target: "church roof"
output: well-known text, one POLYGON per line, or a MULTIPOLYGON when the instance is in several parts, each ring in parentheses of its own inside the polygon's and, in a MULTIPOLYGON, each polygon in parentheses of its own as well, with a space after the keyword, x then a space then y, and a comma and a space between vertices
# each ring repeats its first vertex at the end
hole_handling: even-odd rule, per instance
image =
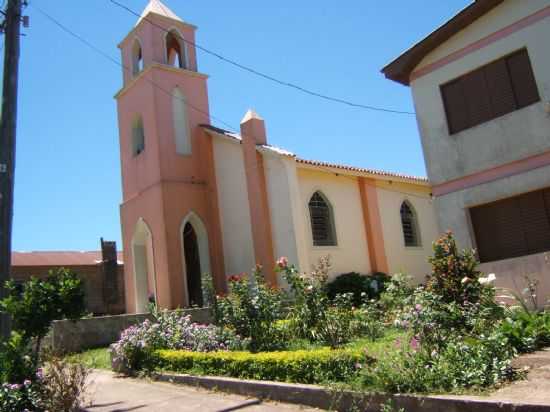
MULTIPOLYGON (((15 251, 11 253, 12 266, 51 266, 55 267, 72 266, 85 266, 96 265, 100 263, 102 258, 102 251, 33 251, 29 252, 15 251)), ((123 265, 123 255, 120 250, 117 254, 118 264, 123 265)))
POLYGON ((149 0, 149 2, 144 10, 141 15, 136 24, 136 27, 148 14, 153 13, 159 15, 182 22, 184 21, 179 17, 171 10, 167 6, 163 4, 161 0, 149 0))
MULTIPOLYGON (((259 145, 257 150, 273 152, 280 155, 287 156, 295 158, 296 162, 304 165, 316 167, 342 170, 353 174, 366 175, 370 175, 374 177, 399 179, 424 185, 428 184, 428 179, 424 177, 410 175, 406 174, 352 166, 333 163, 315 160, 304 159, 297 156, 293 153, 277 147, 269 145, 259 145)), ((203 124, 202 127, 217 134, 240 143, 242 139, 240 135, 211 125, 203 124)))

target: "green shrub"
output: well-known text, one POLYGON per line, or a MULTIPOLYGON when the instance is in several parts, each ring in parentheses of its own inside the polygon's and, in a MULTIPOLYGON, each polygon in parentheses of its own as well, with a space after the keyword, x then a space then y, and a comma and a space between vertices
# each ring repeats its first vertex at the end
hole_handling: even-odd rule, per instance
POLYGON ((396 314, 397 313, 410 304, 410 299, 415 289, 412 286, 412 280, 410 276, 400 273, 392 275, 385 285, 385 289, 380 296, 378 304, 385 313, 388 320, 393 320, 396 314))
POLYGON ((365 357, 361 352, 352 350, 321 348, 321 349, 256 353, 244 352, 213 352, 203 353, 187 351, 161 350, 156 352, 155 362, 158 368, 178 372, 186 373, 190 372, 209 375, 228 376, 246 379, 271 380, 300 383, 319 383, 331 381, 346 381, 357 374, 357 365, 365 361, 365 357))
POLYGON ((55 271, 50 271, 48 276, 44 281, 33 277, 23 285, 22 292, 13 281, 6 282, 7 297, 0 301, 0 310, 11 315, 13 330, 17 331, 25 340, 36 339, 35 355, 38 355, 41 341, 48 331, 53 320, 69 318, 74 319, 85 315, 85 298, 83 284, 76 274, 66 269, 61 268, 55 271))
POLYGON ((335 279, 327 283, 326 288, 328 297, 332 300, 339 294, 352 293, 354 306, 359 306, 365 302, 365 300, 378 299, 385 288, 385 285, 389 278, 385 273, 380 272, 376 272, 370 275, 362 275, 355 272, 338 275, 335 279))
POLYGON ((441 297, 442 301, 447 303, 452 302, 463 303, 477 303, 480 298, 480 292, 482 288, 479 282, 481 274, 477 269, 478 263, 473 250, 467 250, 459 251, 452 232, 448 231, 439 239, 433 243, 433 256, 428 259, 432 267, 431 273, 427 278, 426 289, 441 297))
POLYGON ((448 341, 446 346, 439 351, 422 346, 416 338, 412 338, 410 342, 406 342, 400 350, 381 360, 371 368, 366 368, 363 374, 363 383, 370 388, 392 393, 458 392, 462 392, 466 388, 480 388, 491 387, 512 376, 511 361, 515 353, 505 338, 497 332, 489 336, 481 335, 479 339, 453 339, 448 341))
POLYGON ((261 271, 261 267, 257 266, 253 272, 253 285, 245 274, 234 275, 229 278, 229 295, 222 297, 217 297, 215 305, 217 324, 232 329, 241 337, 250 339, 249 348, 253 351, 275 350, 284 349, 288 343, 281 328, 276 327, 277 321, 283 319, 283 292, 268 285, 265 281, 261 271))
POLYGON ((500 327, 501 332, 505 335, 518 352, 530 352, 550 344, 550 312, 543 312, 539 313, 526 311, 518 308, 517 310, 512 311, 508 317, 503 321, 500 327))

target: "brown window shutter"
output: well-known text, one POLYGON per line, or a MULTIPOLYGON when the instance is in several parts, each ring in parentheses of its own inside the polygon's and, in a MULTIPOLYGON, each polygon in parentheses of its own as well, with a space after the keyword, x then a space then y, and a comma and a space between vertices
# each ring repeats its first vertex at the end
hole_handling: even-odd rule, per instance
POLYGON ((488 65, 484 68, 486 81, 487 81, 488 93, 490 97, 492 112, 492 117, 498 117, 516 110, 516 103, 511 81, 507 66, 505 60, 501 59, 488 65))
POLYGON ((468 114, 470 126, 478 125, 492 118, 492 112, 484 72, 483 70, 476 70, 464 76, 462 80, 466 98, 466 102, 468 110, 468 114))
POLYGON ((468 112, 464 95, 462 82, 460 79, 444 85, 441 89, 442 95, 447 117, 449 131, 450 135, 456 133, 469 127, 468 112))
POLYGON ((494 235, 494 240, 498 246, 498 259, 503 259, 522 256, 527 254, 527 247, 524 234, 522 228, 521 213, 520 204, 518 198, 512 198, 498 202, 493 209, 496 228, 494 235))
POLYGON ((525 237, 526 245, 528 253, 538 253, 550 250, 550 224, 548 212, 546 208, 544 195, 543 191, 537 191, 519 197, 522 225, 525 237))
POLYGON ((540 100, 540 98, 527 50, 522 50, 506 58, 507 64, 516 98, 518 109, 534 103, 540 100))
POLYGON ((496 229, 495 225, 496 221, 492 218, 493 212, 491 207, 482 206, 482 207, 471 208, 470 213, 475 237, 477 245, 477 250, 480 262, 486 262, 493 261, 498 259, 498 247, 494 240, 494 233, 496 229))

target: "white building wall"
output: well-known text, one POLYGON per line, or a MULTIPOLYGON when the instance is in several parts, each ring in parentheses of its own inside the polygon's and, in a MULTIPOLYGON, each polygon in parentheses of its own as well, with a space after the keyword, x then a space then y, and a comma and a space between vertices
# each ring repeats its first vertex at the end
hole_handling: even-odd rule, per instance
POLYGON ((379 182, 377 186, 377 190, 387 262, 390 274, 399 273, 405 273, 411 276, 418 282, 424 281, 425 276, 429 273, 431 268, 427 260, 432 253, 432 242, 438 238, 439 232, 435 216, 434 206, 428 188, 424 190, 419 190, 412 185, 395 183, 379 182), (416 215, 421 243, 419 247, 405 247, 404 240, 401 222, 400 209, 402 204, 406 199, 413 208, 416 215))
MULTIPOLYGON (((550 63, 548 41, 550 37, 550 16, 470 53, 415 80, 411 84, 428 173, 431 183, 436 184, 550 150, 550 118, 544 110, 544 103, 550 100, 550 63), (464 74, 522 48, 527 48, 541 98, 540 102, 455 134, 449 136, 443 103, 439 86, 464 74)), ((523 1, 507 0, 428 55, 418 67, 420 68, 467 46, 489 34, 494 33, 524 17, 550 6, 550 0, 529 0, 523 1)))
POLYGON ((329 255, 332 265, 331 278, 343 273, 352 272, 369 273, 371 266, 369 260, 368 251, 358 184, 356 177, 344 176, 336 176, 330 173, 301 168, 298 168, 298 179, 300 190, 301 210, 306 219, 304 242, 303 248, 307 250, 309 265, 315 265, 320 258, 329 255), (308 205, 310 199, 317 189, 321 191, 331 203, 334 214, 334 218, 337 241, 337 246, 313 246, 308 205))
POLYGON ((232 274, 244 272, 250 273, 255 263, 250 214, 242 147, 238 142, 234 142, 221 138, 215 138, 213 142, 215 171, 216 175, 223 244, 225 268, 227 274, 232 274))

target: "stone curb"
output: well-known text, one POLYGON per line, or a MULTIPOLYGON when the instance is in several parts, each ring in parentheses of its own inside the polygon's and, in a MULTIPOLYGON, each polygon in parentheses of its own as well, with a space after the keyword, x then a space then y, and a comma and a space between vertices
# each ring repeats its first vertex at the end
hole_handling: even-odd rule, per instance
POLYGON ((168 373, 158 373, 153 376, 155 380, 198 387, 279 402, 298 404, 322 409, 343 411, 358 410, 366 412, 379 412, 381 404, 389 399, 393 400, 395 410, 402 408, 407 412, 461 412, 465 411, 478 412, 550 412, 550 405, 526 404, 462 397, 444 396, 388 395, 380 394, 365 394, 349 391, 332 390, 317 385, 295 384, 269 381, 246 380, 224 377, 198 376, 168 373))

